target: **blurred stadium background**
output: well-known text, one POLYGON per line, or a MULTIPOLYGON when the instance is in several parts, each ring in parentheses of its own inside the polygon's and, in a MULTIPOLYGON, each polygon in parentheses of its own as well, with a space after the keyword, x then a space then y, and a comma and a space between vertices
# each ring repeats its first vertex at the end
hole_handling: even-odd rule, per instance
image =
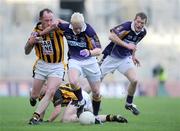
MULTIPOLYGON (((53 10, 57 16, 68 21, 73 11, 78 11, 84 13, 86 18, 86 21, 92 25, 99 35, 103 49, 108 43, 108 37, 109 29, 127 20, 133 20, 136 12, 143 11, 148 14, 148 23, 147 27, 148 33, 146 37, 140 43, 138 48, 137 55, 141 62, 141 66, 139 69, 139 73, 141 84, 138 86, 137 95, 157 96, 159 87, 159 78, 153 76, 153 70, 157 65, 161 65, 164 70, 164 76, 161 80, 165 81, 164 88, 167 94, 163 93, 162 95, 167 95, 175 97, 180 96, 180 72, 179 68, 180 64, 179 58, 180 54, 180 43, 179 45, 180 37, 180 0, 161 0, 0 0, 0 75, 0 96, 28 96, 32 85, 32 65, 35 60, 35 56, 33 52, 27 57, 24 53, 24 46, 33 28, 38 20, 38 14, 40 10, 47 7, 53 10)), ((127 80, 123 76, 116 72, 114 74, 106 77, 102 84, 102 93, 104 97, 124 97, 126 93, 127 80)))

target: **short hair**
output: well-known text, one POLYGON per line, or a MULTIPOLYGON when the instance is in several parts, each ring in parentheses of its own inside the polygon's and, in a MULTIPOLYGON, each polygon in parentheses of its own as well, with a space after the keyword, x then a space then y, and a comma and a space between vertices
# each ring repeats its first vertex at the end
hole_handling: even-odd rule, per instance
POLYGON ((145 19, 145 23, 147 23, 147 16, 144 12, 140 12, 136 14, 135 18, 136 20, 138 16, 139 17, 142 19, 145 19))
POLYGON ((44 12, 51 13, 53 13, 52 10, 51 10, 47 8, 44 9, 39 12, 39 18, 40 20, 43 16, 44 12))
POLYGON ((84 22, 84 18, 83 14, 79 13, 80 12, 76 12, 72 14, 71 18, 70 22, 71 20, 71 23, 79 23, 83 24, 84 22))

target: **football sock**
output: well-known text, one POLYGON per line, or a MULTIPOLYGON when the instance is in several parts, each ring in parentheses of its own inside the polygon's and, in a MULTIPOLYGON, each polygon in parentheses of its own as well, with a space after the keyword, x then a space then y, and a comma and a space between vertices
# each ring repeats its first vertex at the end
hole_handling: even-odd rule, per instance
POLYGON ((132 104, 133 100, 133 96, 129 96, 129 94, 126 99, 126 102, 130 104, 132 104))
POLYGON ((97 116, 99 111, 101 100, 99 99, 98 101, 94 100, 92 100, 93 109, 93 113, 96 117, 97 116))
POLYGON ((36 113, 40 114, 44 111, 45 111, 49 104, 51 100, 50 96, 49 95, 45 95, 41 101, 39 103, 35 111, 36 113))
POLYGON ((106 121, 116 121, 117 117, 116 115, 112 115, 110 114, 106 116, 106 121))
POLYGON ((40 114, 39 114, 35 112, 34 111, 33 118, 36 118, 38 121, 40 118, 40 114))

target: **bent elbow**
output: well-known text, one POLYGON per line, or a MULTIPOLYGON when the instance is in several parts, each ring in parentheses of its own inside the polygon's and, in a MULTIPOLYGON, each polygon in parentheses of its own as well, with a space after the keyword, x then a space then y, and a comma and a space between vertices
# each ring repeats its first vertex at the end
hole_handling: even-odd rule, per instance
POLYGON ((29 55, 30 53, 30 51, 28 51, 25 49, 24 53, 26 54, 24 55, 29 55))

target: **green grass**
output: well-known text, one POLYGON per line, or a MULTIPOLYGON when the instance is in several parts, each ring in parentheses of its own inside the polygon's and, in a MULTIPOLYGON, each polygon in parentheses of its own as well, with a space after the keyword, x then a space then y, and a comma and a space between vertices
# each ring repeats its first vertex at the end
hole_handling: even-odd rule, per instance
MULTIPOLYGON (((102 108, 100 114, 121 114, 127 118, 129 122, 128 124, 110 123, 106 123, 102 125, 97 125, 83 126, 78 123, 61 124, 58 119, 53 123, 49 123, 33 126, 27 124, 34 110, 29 104, 28 98, 18 97, 0 97, 0 131, 57 131, 89 131, 93 130, 100 131, 120 131, 118 130, 125 131, 180 131, 180 98, 158 97, 151 98, 147 97, 139 97, 135 98, 135 102, 141 110, 141 114, 139 116, 135 116, 128 111, 124 109, 124 105, 125 99, 103 99, 101 108, 102 108)), ((52 105, 47 109, 46 120, 52 109, 52 105)))

